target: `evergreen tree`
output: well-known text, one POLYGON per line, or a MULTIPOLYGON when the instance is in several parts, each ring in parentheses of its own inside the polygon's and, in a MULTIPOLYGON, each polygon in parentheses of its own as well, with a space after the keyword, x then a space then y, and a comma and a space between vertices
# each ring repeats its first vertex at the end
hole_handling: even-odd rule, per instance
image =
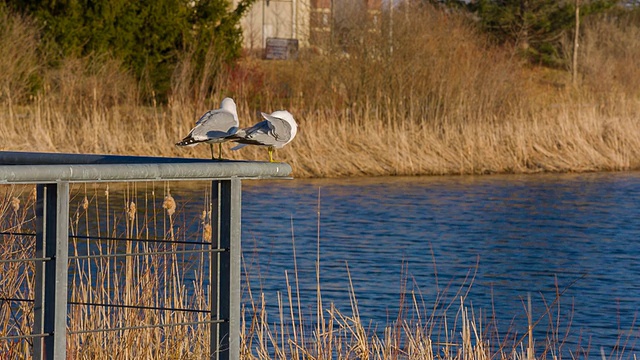
MULTIPOLYGON (((476 12, 484 29, 492 34, 498 41, 512 43, 522 50, 524 54, 532 60, 546 65, 557 66, 562 64, 560 41, 563 34, 573 28, 575 24, 575 1, 541 0, 479 0, 469 5, 472 11, 476 12)), ((580 11, 582 16, 604 11, 614 5, 617 1, 609 0, 581 0, 580 11)))
POLYGON ((15 10, 31 15, 41 24, 47 37, 54 43, 60 56, 83 56, 106 53, 119 59, 135 73, 142 82, 150 84, 150 88, 156 95, 165 96, 169 90, 171 75, 182 54, 186 51, 194 52, 195 67, 204 67, 208 52, 215 51, 217 58, 229 63, 239 57, 242 43, 242 33, 239 25, 241 16, 257 0, 241 0, 235 9, 231 9, 229 0, 28 0, 5 0, 4 3, 15 10))

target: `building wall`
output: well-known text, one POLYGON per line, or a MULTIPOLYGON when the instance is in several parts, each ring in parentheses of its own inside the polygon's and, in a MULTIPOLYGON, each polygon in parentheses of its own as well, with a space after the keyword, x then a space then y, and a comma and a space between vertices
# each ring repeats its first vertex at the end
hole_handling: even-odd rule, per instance
MULTIPOLYGON (((322 45, 330 39, 333 23, 341 19, 341 14, 348 17, 353 7, 367 9, 368 16, 374 19, 373 23, 376 24, 382 7, 383 0, 258 0, 251 8, 241 21, 244 33, 244 45, 245 49, 256 51, 264 49, 266 39, 270 37, 298 39, 300 47, 307 47, 311 45, 322 45)), ((238 0, 233 0, 233 6, 237 4, 238 0)))
MULTIPOLYGON (((311 5, 311 0, 258 0, 251 8, 241 21, 244 33, 244 47, 249 50, 260 50, 264 48, 265 42, 268 37, 287 38, 298 39, 300 46, 303 47, 308 46, 309 40, 309 21, 311 5)), ((237 4, 238 0, 233 0, 233 6, 237 4)))

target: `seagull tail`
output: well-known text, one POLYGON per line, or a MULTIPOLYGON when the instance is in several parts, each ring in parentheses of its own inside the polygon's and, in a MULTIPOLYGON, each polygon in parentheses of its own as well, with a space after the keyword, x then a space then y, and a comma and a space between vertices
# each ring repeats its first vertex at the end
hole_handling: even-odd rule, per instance
POLYGON ((177 146, 193 146, 202 141, 198 141, 191 137, 188 137, 175 144, 177 146))

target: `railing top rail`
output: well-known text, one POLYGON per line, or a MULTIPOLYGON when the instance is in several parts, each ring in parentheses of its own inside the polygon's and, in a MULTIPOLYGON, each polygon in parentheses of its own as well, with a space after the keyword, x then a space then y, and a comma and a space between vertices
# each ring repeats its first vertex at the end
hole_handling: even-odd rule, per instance
POLYGON ((289 164, 279 163, 181 158, 87 154, 74 154, 0 151, 0 183, 52 183, 60 181, 77 182, 117 182, 179 180, 210 180, 238 178, 243 179, 276 179, 289 178, 292 170, 289 164))

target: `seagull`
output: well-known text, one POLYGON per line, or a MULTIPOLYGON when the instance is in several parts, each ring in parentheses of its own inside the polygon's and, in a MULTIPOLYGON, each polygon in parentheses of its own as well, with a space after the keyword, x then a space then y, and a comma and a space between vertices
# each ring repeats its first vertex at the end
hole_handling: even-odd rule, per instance
POLYGON ((201 143, 210 143, 212 160, 214 157, 213 143, 218 143, 219 153, 218 159, 222 159, 222 143, 228 141, 228 137, 236 133, 239 127, 239 123, 235 101, 228 97, 222 100, 220 109, 210 110, 200 117, 195 126, 186 137, 176 144, 178 146, 192 146, 201 143))
POLYGON ((270 162, 274 162, 273 157, 273 152, 275 148, 281 148, 293 140, 297 132, 297 125, 291 113, 285 110, 280 110, 269 114, 261 113, 264 120, 248 128, 238 130, 236 133, 228 137, 229 140, 241 143, 231 150, 237 150, 247 145, 253 145, 266 146, 268 150, 270 162))

